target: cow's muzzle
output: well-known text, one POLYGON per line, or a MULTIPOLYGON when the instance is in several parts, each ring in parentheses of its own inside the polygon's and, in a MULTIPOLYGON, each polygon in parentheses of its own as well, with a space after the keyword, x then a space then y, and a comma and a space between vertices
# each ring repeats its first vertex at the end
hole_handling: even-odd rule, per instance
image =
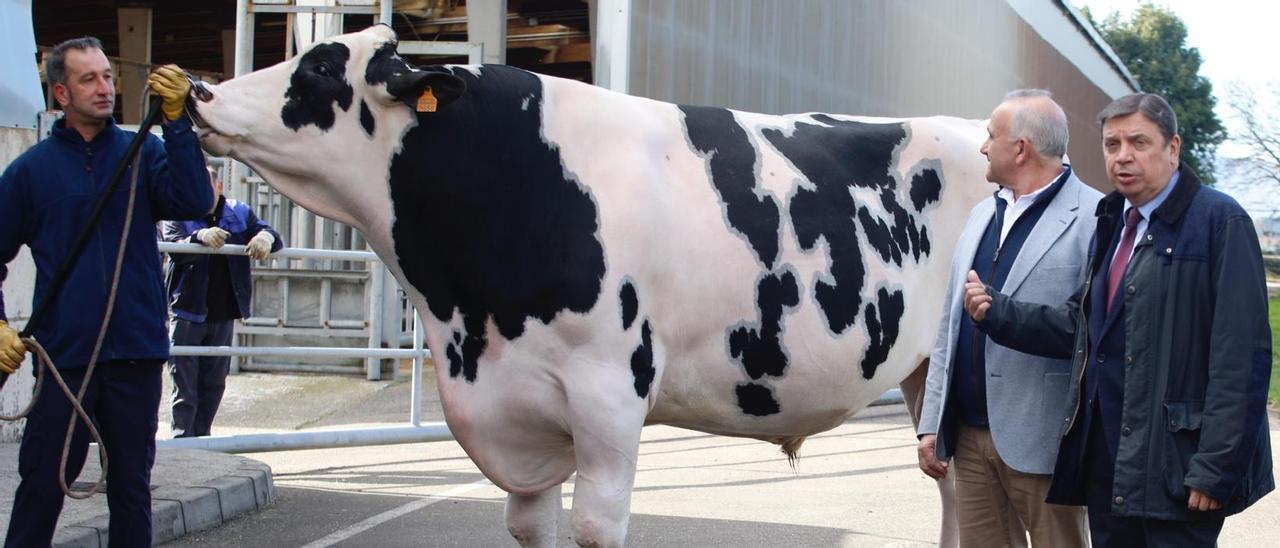
POLYGON ((209 102, 215 97, 207 84, 188 73, 186 76, 191 85, 191 89, 186 100, 186 111, 191 118, 196 127, 208 127, 196 108, 198 102, 209 102))

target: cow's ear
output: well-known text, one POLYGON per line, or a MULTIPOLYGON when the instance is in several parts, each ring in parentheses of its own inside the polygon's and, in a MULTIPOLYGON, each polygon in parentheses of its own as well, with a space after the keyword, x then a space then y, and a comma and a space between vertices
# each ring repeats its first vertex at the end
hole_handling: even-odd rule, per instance
POLYGON ((458 98, 467 89, 464 81, 450 73, 425 70, 407 72, 392 76, 387 83, 387 91, 390 95, 412 107, 416 104, 425 91, 430 88, 437 101, 437 108, 442 108, 458 98))

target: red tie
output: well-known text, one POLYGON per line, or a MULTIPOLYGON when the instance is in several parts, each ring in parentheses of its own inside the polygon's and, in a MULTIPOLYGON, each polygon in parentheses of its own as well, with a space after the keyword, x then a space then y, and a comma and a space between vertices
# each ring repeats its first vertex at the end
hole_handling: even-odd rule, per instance
POLYGON ((1135 241, 1137 227, 1143 218, 1141 212, 1135 207, 1130 207, 1127 213, 1126 223, 1119 246, 1110 268, 1108 277, 1107 310, 1109 312, 1129 261, 1131 257, 1135 241))

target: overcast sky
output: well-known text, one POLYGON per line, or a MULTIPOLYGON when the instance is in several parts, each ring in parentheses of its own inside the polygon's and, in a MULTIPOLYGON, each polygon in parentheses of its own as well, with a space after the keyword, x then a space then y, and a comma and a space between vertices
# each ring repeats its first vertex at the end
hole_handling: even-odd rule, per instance
MULTIPOLYGON (((1258 90, 1270 85, 1280 85, 1280 31, 1275 27, 1280 21, 1280 1, 1270 0, 1156 0, 1150 3, 1168 8, 1180 17, 1188 29, 1187 45, 1198 49, 1204 62, 1200 73, 1212 81, 1218 104, 1216 111, 1230 132, 1238 128, 1225 101, 1225 91, 1229 84, 1241 84, 1258 90)), ((1096 19, 1105 19, 1111 12, 1119 12, 1126 20, 1145 0, 1068 0, 1078 7, 1088 6, 1096 19)), ((1257 210, 1280 208, 1277 189, 1232 189, 1230 184, 1223 184, 1223 189, 1229 191, 1248 207, 1257 210)), ((1226 142, 1219 150, 1220 154, 1237 154, 1239 149, 1226 142)))

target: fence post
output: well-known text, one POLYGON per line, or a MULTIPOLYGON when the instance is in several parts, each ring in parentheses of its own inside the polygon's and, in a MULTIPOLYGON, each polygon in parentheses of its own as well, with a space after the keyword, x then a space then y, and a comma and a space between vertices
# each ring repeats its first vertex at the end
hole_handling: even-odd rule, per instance
MULTIPOLYGON (((380 348, 382 344, 382 333, 384 326, 383 317, 384 267, 380 261, 369 262, 370 289, 367 324, 369 328, 368 348, 380 348)), ((381 380, 381 360, 374 358, 366 358, 366 380, 381 380)))

